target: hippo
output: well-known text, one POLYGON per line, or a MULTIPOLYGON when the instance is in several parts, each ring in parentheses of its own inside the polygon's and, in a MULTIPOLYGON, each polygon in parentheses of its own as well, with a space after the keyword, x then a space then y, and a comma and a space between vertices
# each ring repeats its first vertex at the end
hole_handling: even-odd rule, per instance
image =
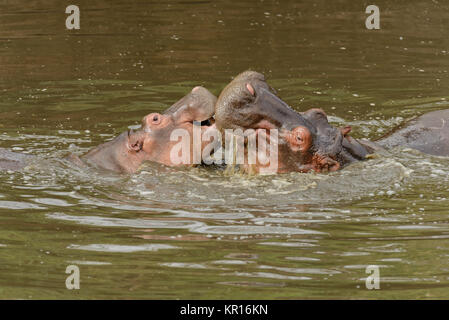
POLYGON ((449 156, 449 109, 444 109, 426 113, 418 117, 412 119, 406 122, 391 132, 375 141, 378 145, 386 149, 401 146, 406 146, 410 148, 415 149, 427 154, 438 156, 449 156))
MULTIPOLYGON (((177 129, 189 134, 190 139, 186 141, 188 149, 191 155, 194 148, 189 148, 192 143, 193 132, 195 124, 201 133, 214 127, 213 120, 214 108, 217 98, 204 87, 197 86, 189 93, 162 113, 151 113, 143 118, 141 128, 137 130, 127 130, 112 140, 98 146, 81 156, 70 154, 66 159, 80 166, 87 166, 122 173, 135 173, 144 161, 151 161, 170 166, 181 165, 185 163, 174 163, 170 154, 172 149, 178 142, 171 137, 172 132, 177 129)), ((0 155, 0 169, 22 169, 25 165, 25 155, 4 151, 0 155)), ((192 160, 184 164, 193 164, 192 160)), ((199 147, 204 148, 203 143, 199 147)))
MULTIPOLYGON (((253 71, 245 71, 237 76, 224 89, 218 98, 215 108, 215 125, 220 132, 230 129, 234 130, 238 129, 245 130, 252 129, 262 133, 276 129, 279 135, 277 142, 277 164, 275 172, 331 172, 336 171, 352 163, 366 159, 368 155, 380 149, 403 145, 431 154, 449 156, 449 110, 438 111, 426 114, 407 124, 393 133, 374 142, 354 139, 349 134, 351 130, 350 126, 337 128, 329 124, 326 113, 321 109, 314 108, 304 112, 296 112, 276 95, 276 91, 267 84, 263 75, 253 71)), ((259 172, 263 165, 258 163, 250 169, 259 172)), ((245 162, 243 169, 248 171, 249 167, 245 162)))
POLYGON ((199 128, 202 132, 213 126, 213 120, 214 108, 217 98, 204 87, 197 86, 188 94, 174 104, 161 114, 157 113, 151 113, 143 118, 141 128, 135 131, 131 130, 123 133, 111 141, 105 143, 91 150, 86 154, 80 157, 78 163, 83 162, 98 168, 119 172, 132 173, 136 171, 144 161, 151 161, 163 164, 169 166, 173 166, 185 164, 193 164, 192 160, 185 163, 174 163, 170 154, 173 148, 178 142, 171 139, 172 134, 176 129, 185 131, 189 136, 188 146, 191 155, 194 149, 189 147, 194 143, 190 140, 193 138, 194 122, 198 124, 199 128))
POLYGON ((23 169, 33 158, 33 156, 32 155, 13 152, 4 148, 0 148, 0 170, 6 170, 15 171, 23 169))

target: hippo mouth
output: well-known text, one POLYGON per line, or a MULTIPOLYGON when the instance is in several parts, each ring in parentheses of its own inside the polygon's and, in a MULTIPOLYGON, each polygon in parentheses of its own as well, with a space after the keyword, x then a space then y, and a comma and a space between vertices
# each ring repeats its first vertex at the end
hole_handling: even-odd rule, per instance
MULTIPOLYGON (((212 117, 206 120, 201 121, 200 124, 201 126, 210 127, 214 125, 215 121, 216 120, 212 117)), ((192 123, 193 125, 193 120, 192 123)))
POLYGON ((317 152, 315 156, 320 162, 319 171, 329 171, 335 171, 348 165, 354 162, 365 160, 368 152, 357 140, 342 131, 349 129, 346 127, 337 131, 336 135, 335 142, 323 152, 321 150, 317 152))
POLYGON ((343 150, 342 148, 341 156, 345 160, 350 163, 351 162, 361 161, 366 159, 366 157, 370 152, 368 149, 357 140, 348 135, 344 137, 342 144, 343 150))

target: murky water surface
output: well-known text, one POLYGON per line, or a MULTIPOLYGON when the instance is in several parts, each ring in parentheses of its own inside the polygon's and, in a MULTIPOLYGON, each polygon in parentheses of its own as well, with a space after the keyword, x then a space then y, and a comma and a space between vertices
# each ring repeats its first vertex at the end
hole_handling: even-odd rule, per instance
POLYGON ((0 298, 155 298, 159 299, 190 298, 292 299, 305 298, 449 298, 449 158, 429 156, 401 147, 333 174, 291 174, 248 177, 209 168, 175 169, 149 163, 135 175, 119 175, 76 168, 61 160, 69 151, 80 154, 139 123, 143 115, 165 109, 196 85, 204 85, 216 94, 238 73, 249 68, 263 72, 282 98, 299 111, 321 106, 335 125, 351 124, 354 137, 376 139, 412 116, 449 107, 448 75, 449 61, 449 4, 443 1, 376 1, 381 10, 381 31, 365 30, 365 8, 356 1, 271 2, 177 1, 147 3, 140 1, 78 1, 81 11, 81 30, 65 30, 65 7, 58 1, 0 1, 0 147, 39 157, 22 172, 0 172, 0 298), (367 290, 364 280, 368 264, 380 266, 381 290, 367 290), (82 289, 69 291, 65 286, 67 265, 79 265, 82 289))

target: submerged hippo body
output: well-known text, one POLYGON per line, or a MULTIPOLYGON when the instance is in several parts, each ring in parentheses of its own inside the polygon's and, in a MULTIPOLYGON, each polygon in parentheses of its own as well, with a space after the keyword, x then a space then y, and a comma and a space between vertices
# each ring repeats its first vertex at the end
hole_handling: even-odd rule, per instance
POLYGON ((392 132, 376 141, 375 142, 386 149, 401 146, 406 146, 428 154, 440 156, 449 156, 449 109, 443 110, 430 112, 409 121, 392 132))
MULTIPOLYGON (((253 129, 257 131, 261 129, 277 129, 279 134, 277 145, 278 149, 278 164, 276 172, 307 172, 312 170, 318 172, 335 171, 351 163, 365 159, 367 155, 383 147, 407 146, 429 154, 449 156, 449 110, 431 112, 409 122, 403 127, 374 143, 369 141, 358 140, 349 136, 350 127, 336 128, 330 124, 324 111, 320 109, 313 109, 303 112, 296 112, 278 97, 273 89, 266 83, 263 74, 251 71, 246 71, 239 75, 223 90, 218 99, 215 113, 216 125, 222 132, 227 129, 253 129)), ((262 165, 257 164, 260 170, 262 165)))

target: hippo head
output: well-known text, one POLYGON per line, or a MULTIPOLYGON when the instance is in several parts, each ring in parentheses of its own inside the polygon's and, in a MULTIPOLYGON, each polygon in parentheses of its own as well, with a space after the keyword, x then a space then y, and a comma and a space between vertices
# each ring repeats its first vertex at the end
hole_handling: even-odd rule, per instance
POLYGON ((175 146, 180 144, 179 138, 187 138, 181 142, 188 144, 183 146, 183 152, 188 151, 187 161, 182 164, 193 164, 193 152, 194 124, 200 131, 200 135, 207 129, 214 127, 214 122, 213 118, 215 105, 217 98, 206 89, 198 86, 194 88, 191 92, 173 105, 162 114, 156 113, 152 113, 144 117, 141 130, 144 134, 144 139, 142 142, 142 151, 146 153, 147 160, 155 161, 161 163, 172 166, 180 164, 173 161, 172 156, 172 150, 175 146))
POLYGON ((204 130, 212 126, 212 119, 216 97, 203 87, 195 87, 192 91, 170 107, 164 113, 151 113, 144 117, 142 121, 142 127, 136 131, 130 130, 120 135, 114 139, 95 148, 82 157, 85 162, 90 163, 97 167, 119 172, 135 172, 144 161, 152 161, 168 165, 175 165, 172 161, 170 155, 171 149, 177 142, 172 140, 172 134, 176 129, 180 129, 192 137, 194 122, 201 123, 201 130, 204 130))
POLYGON ((287 172, 292 171, 307 172, 312 170, 318 172, 335 171, 351 162, 364 159, 368 151, 354 139, 349 137, 350 127, 339 129, 329 124, 326 114, 320 109, 312 109, 303 113, 296 112, 277 96, 274 90, 266 83, 263 74, 247 70, 235 78, 222 92, 216 104, 215 118, 217 128, 222 131, 226 129, 253 129, 257 131, 261 129, 277 129, 279 137, 277 142, 278 158, 277 172, 287 172))

